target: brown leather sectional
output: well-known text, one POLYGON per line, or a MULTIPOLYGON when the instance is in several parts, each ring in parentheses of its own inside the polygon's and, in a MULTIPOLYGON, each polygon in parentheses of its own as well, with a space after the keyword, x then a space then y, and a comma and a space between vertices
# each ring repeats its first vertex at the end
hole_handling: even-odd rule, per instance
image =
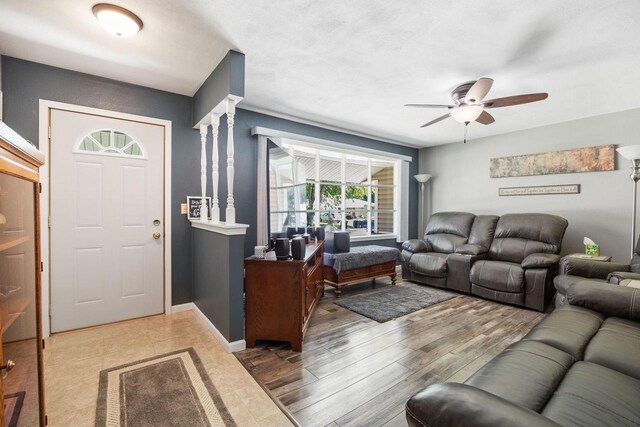
POLYGON ((413 396, 406 405, 406 416, 410 427, 434 426, 445 427, 554 427, 567 426, 602 427, 640 426, 640 364, 637 359, 640 352, 640 290, 632 288, 583 279, 574 282, 566 290, 567 305, 560 307, 550 314, 520 341, 512 344, 490 361, 463 384, 454 383, 434 384, 413 396))
POLYGON ((466 212, 441 212, 430 216, 423 239, 414 239, 403 243, 402 250, 402 275, 405 279, 429 285, 477 295, 492 300, 543 311, 555 292, 553 279, 557 273, 562 240, 568 224, 567 220, 558 216, 540 213, 493 215, 477 215, 466 212))

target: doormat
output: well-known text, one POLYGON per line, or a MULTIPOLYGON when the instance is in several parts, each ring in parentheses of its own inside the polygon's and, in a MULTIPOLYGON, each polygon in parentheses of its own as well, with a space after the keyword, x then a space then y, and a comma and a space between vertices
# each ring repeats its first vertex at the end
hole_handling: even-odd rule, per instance
POLYGON ((377 290, 338 299, 333 303, 381 323, 409 314, 426 307, 448 300, 457 296, 451 293, 422 285, 418 285, 407 282, 403 282, 394 286, 390 286, 377 290))
POLYGON ((9 423, 7 427, 17 427, 21 410, 24 402, 26 392, 24 391, 4 395, 4 409, 5 419, 10 418, 6 415, 11 414, 9 423))
POLYGON ((193 347, 177 351, 101 371, 96 416, 96 427, 153 426, 178 427, 182 426, 199 427, 237 426, 236 425, 193 347))

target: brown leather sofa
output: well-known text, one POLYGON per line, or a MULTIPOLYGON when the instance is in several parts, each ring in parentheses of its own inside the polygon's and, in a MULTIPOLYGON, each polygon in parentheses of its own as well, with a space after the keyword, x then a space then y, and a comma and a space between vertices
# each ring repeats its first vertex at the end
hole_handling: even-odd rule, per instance
POLYGON ((507 214, 500 217, 492 215, 476 215, 464 212, 441 212, 430 216, 423 240, 409 240, 402 245, 402 278, 412 281, 476 295, 497 301, 509 303, 543 311, 555 292, 552 280, 557 273, 561 243, 568 224, 564 218, 552 215, 535 213, 527 214, 507 214))
POLYGON ((473 264, 470 274, 471 293, 485 298, 543 311, 554 295, 553 279, 557 274, 562 240, 568 225, 567 220, 558 216, 538 213, 527 213, 523 214, 507 214, 500 217, 496 227, 493 240, 486 260, 479 260, 473 264))
POLYGON ((628 264, 596 261, 585 259, 568 258, 566 257, 561 260, 559 266, 559 274, 554 280, 554 284, 557 291, 555 303, 557 307, 567 304, 566 297, 566 291, 574 282, 588 280, 595 283, 604 284, 608 283, 617 284, 624 279, 631 279, 640 280, 640 238, 635 247, 634 255, 628 264))
POLYGON ((480 215, 464 212, 441 212, 432 215, 428 221, 423 240, 415 239, 404 242, 402 246, 402 275, 404 279, 442 288, 446 288, 469 293, 470 289, 469 274, 472 263, 485 257, 489 249, 498 218, 492 215, 480 215))
POLYGON ((514 427, 571 426, 597 427, 604 426, 636 426, 640 424, 640 290, 620 286, 583 280, 574 282, 567 288, 566 295, 569 304, 553 311, 520 341, 511 345, 477 372, 463 384, 449 383, 431 385, 415 395, 406 403, 406 414, 408 424, 413 427, 436 426, 514 427))

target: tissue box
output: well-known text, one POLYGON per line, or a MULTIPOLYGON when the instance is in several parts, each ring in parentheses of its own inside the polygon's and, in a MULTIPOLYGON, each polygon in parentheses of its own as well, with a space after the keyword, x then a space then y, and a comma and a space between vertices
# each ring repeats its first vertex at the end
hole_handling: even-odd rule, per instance
POLYGON ((596 244, 592 244, 594 245, 585 245, 585 254, 591 256, 599 256, 600 254, 600 245, 596 244))

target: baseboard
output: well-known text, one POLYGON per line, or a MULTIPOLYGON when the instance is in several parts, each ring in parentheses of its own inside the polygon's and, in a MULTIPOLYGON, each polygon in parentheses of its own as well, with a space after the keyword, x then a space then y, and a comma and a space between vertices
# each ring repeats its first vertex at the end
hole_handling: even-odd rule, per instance
POLYGON ((204 324, 222 346, 229 353, 245 350, 246 348, 246 344, 245 340, 241 340, 229 342, 208 318, 202 312, 195 303, 188 303, 177 305, 172 307, 172 313, 191 310, 204 324))
POLYGON ((171 313, 177 313, 179 312, 193 310, 193 308, 194 304, 191 302, 177 305, 173 305, 171 309, 171 313))

